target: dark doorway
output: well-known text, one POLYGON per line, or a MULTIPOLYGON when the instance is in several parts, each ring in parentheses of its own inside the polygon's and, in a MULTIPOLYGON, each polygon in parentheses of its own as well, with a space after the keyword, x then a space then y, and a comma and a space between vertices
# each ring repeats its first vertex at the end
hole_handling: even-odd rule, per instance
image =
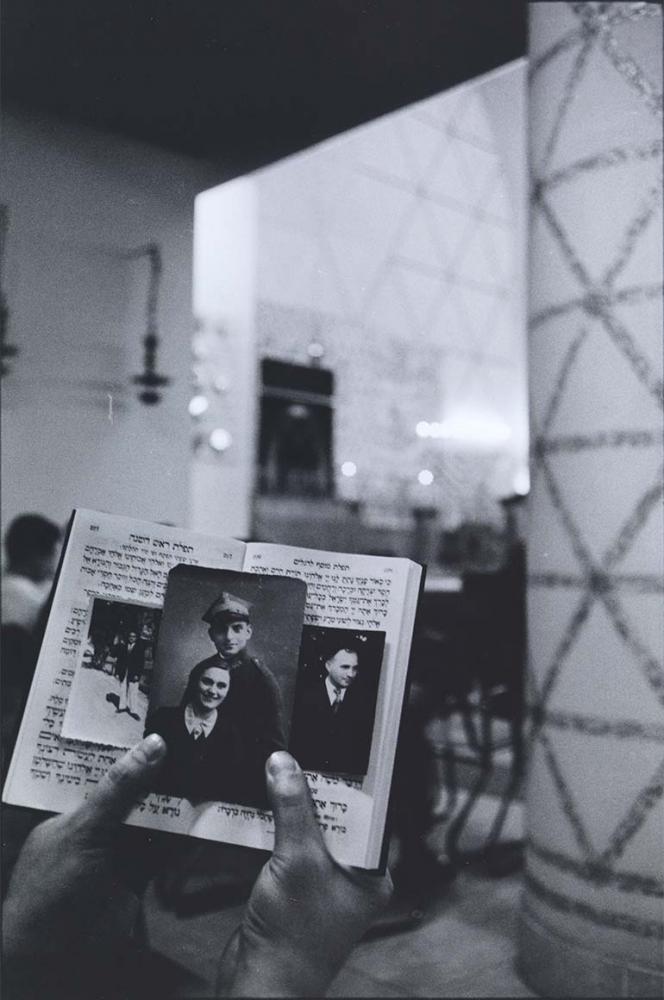
POLYGON ((334 490, 332 458, 333 376, 331 371, 322 368, 297 365, 265 358, 262 362, 262 384, 259 449, 259 489, 262 494, 308 497, 331 497, 334 490))

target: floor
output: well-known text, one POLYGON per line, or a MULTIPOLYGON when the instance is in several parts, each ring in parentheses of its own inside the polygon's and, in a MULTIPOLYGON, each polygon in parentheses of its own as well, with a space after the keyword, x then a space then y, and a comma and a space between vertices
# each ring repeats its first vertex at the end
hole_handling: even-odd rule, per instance
POLYGON ((332 997, 534 997, 514 972, 515 930, 520 881, 516 876, 492 880, 470 873, 462 873, 429 913, 424 923, 416 930, 358 946, 328 993, 332 997))
MULTIPOLYGON (((440 890, 427 909, 421 924, 416 929, 359 944, 327 994, 333 997, 534 997, 515 973, 516 928, 521 884, 520 872, 498 878, 485 875, 478 864, 471 862, 460 872, 452 884, 440 890)), ((181 998, 210 997, 221 942, 227 939, 240 918, 241 904, 179 918, 161 907, 150 890, 146 899, 146 923, 151 946, 169 958, 181 998)), ((489 828, 498 799, 484 795, 474 809, 461 847, 472 850, 489 828)), ((503 835, 508 838, 521 836, 521 807, 517 802, 510 811, 503 835)), ((431 846, 442 849, 444 827, 439 823, 429 838, 431 846)))

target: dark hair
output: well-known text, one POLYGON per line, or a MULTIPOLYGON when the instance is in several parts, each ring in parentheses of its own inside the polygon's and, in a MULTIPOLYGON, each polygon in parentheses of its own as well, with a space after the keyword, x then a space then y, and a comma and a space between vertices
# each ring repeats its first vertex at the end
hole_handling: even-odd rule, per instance
POLYGON ((339 652, 343 651, 356 655, 359 664, 360 656, 360 650, 359 645, 351 641, 347 643, 337 643, 328 645, 328 646, 323 655, 322 661, 324 665, 339 652))
POLYGON ((8 559, 10 564, 19 564, 25 560, 35 557, 41 558, 51 556, 61 536, 61 531, 58 525, 43 516, 36 514, 25 514, 17 517, 10 523, 5 536, 5 546, 8 559))
POLYGON ((223 666, 222 662, 209 664, 205 659, 196 665, 191 671, 188 678, 186 687, 180 703, 180 707, 185 707, 192 699, 197 690, 198 682, 207 669, 214 667, 228 671, 228 668, 223 666))

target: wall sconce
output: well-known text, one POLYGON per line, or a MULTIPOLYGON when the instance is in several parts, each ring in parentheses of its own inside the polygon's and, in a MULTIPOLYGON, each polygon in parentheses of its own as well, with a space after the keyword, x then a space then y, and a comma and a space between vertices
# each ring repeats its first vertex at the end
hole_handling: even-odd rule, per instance
POLYGON ((6 243, 9 227, 9 214, 7 205, 3 204, 0 207, 0 375, 3 376, 11 371, 5 361, 18 355, 18 347, 7 342, 9 311, 6 298, 2 284, 6 243))
POLYGON ((138 397, 141 402, 147 405, 154 405, 162 399, 159 389, 171 382, 169 378, 157 373, 157 350, 158 346, 157 323, 157 315, 158 297, 162 272, 162 261, 160 249, 156 243, 152 242, 127 254, 130 259, 148 257, 150 264, 150 273, 148 289, 146 316, 146 334, 143 341, 144 349, 144 371, 131 380, 143 388, 138 397))
POLYGON ((226 451, 232 445, 232 435, 224 428, 218 427, 213 429, 209 436, 208 443, 213 450, 219 453, 226 451))
POLYGON ((323 358, 325 353, 325 349, 323 345, 320 341, 314 339, 307 345, 307 354, 309 358, 309 363, 314 367, 320 367, 323 358))

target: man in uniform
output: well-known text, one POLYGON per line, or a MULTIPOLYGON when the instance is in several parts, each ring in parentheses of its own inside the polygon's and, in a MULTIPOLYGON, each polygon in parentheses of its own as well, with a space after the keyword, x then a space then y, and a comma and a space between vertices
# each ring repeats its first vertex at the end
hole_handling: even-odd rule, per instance
POLYGON ((232 714, 240 727, 245 740, 250 764, 246 773, 247 793, 255 796, 267 806, 264 778, 264 765, 267 758, 274 750, 286 749, 282 699, 279 687, 272 673, 255 657, 250 654, 247 647, 252 634, 252 626, 250 618, 251 605, 245 600, 224 590, 213 602, 201 618, 209 625, 208 633, 217 651, 203 662, 206 667, 221 666, 230 671, 230 689, 224 709, 232 714))

